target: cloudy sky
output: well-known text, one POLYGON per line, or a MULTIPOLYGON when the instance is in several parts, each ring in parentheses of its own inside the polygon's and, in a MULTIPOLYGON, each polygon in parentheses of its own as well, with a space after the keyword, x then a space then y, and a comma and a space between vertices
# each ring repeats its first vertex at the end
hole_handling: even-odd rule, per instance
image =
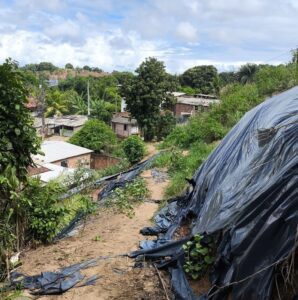
POLYGON ((9 56, 18 61, 21 65, 43 61, 50 61, 57 65, 62 66, 69 62, 77 66, 87 65, 100 67, 106 71, 119 70, 134 70, 147 56, 153 56, 165 62, 168 72, 179 73, 192 66, 204 64, 213 64, 220 70, 236 69, 240 65, 246 62, 280 63, 290 60, 289 51, 298 45, 298 0, 0 0, 0 63, 9 56))

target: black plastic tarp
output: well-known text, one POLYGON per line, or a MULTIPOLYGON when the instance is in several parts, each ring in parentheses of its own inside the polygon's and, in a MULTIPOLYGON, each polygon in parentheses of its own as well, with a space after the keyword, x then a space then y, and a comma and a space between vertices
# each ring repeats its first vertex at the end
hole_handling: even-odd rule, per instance
POLYGON ((297 237, 298 213, 298 86, 268 99, 247 113, 221 142, 197 171, 193 177, 195 184, 194 190, 177 201, 173 201, 169 207, 171 218, 164 209, 160 215, 156 227, 144 229, 144 233, 160 234, 158 240, 147 244, 142 249, 131 254, 132 256, 159 257, 163 266, 168 263, 162 263, 165 256, 172 257, 168 264, 172 279, 173 288, 178 299, 198 299, 191 291, 182 269, 183 250, 171 241, 175 232, 182 222, 191 216, 192 220, 190 237, 196 234, 209 234, 220 233, 221 238, 217 251, 216 263, 211 273, 212 289, 199 299, 225 299, 244 300, 260 300, 271 299, 273 280, 277 264, 287 258, 294 250, 297 237), (166 242, 160 243, 159 239, 166 242))
POLYGON ((38 295, 42 295, 61 294, 72 288, 81 282, 80 286, 92 285, 99 277, 95 275, 87 279, 81 274, 80 270, 95 266, 97 263, 98 259, 93 259, 63 268, 56 272, 43 272, 38 275, 28 276, 21 273, 15 272, 11 272, 11 286, 21 286, 26 289, 30 290, 32 294, 38 295))
MULTIPOLYGON (((104 186, 98 195, 98 204, 103 205, 107 199, 113 192, 117 188, 125 188, 126 184, 133 181, 144 169, 150 165, 159 154, 159 152, 151 157, 133 166, 133 167, 126 171, 115 174, 98 179, 94 182, 93 186, 97 187, 102 185, 104 186)), ((66 226, 54 237, 52 241, 56 241, 69 236, 82 222, 82 220, 86 214, 86 213, 79 211, 76 215, 67 226, 66 226)), ((62 200, 80 192, 88 186, 81 185, 80 187, 76 187, 70 190, 64 195, 60 198, 62 200)))

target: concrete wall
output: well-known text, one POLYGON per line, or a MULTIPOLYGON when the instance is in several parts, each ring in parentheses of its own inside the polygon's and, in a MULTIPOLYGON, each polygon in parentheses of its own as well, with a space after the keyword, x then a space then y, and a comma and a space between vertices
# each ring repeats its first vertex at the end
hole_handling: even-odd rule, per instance
POLYGON ((129 136, 133 134, 137 134, 139 133, 138 128, 137 126, 133 126, 129 124, 126 125, 126 131, 125 128, 125 124, 119 123, 112 123, 112 128, 115 133, 118 137, 124 138, 129 136))
POLYGON ((90 154, 86 154, 78 156, 72 157, 66 159, 53 162, 53 164, 55 164, 59 166, 61 166, 61 162, 65 161, 66 163, 67 161, 67 167, 70 168, 77 168, 82 163, 84 163, 84 167, 90 168, 91 162, 91 152, 90 154))

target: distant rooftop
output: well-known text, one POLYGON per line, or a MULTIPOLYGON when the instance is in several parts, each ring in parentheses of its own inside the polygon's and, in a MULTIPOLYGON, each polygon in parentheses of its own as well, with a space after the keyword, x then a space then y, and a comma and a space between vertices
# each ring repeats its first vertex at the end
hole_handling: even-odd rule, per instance
MULTIPOLYGON (((75 127, 79 127, 84 125, 84 124, 88 119, 88 117, 83 115, 66 115, 68 116, 55 117, 47 118, 45 119, 45 123, 46 125, 56 127, 54 126, 59 126, 63 125, 64 126, 75 127)), ((36 117, 34 120, 34 127, 37 128, 42 126, 42 120, 40 117, 36 117)))
POLYGON ((46 155, 37 155, 33 157, 34 161, 39 164, 44 163, 49 163, 58 161, 72 157, 78 156, 94 152, 92 150, 71 144, 66 142, 60 141, 44 141, 41 146, 41 151, 46 155))
POLYGON ((177 99, 177 103, 192 105, 199 106, 203 106, 207 107, 211 105, 211 104, 220 103, 220 100, 218 99, 208 99, 204 98, 188 97, 178 97, 177 99))
POLYGON ((137 123, 136 119, 132 118, 129 112, 122 112, 120 113, 114 114, 112 119, 112 123, 129 124, 136 125, 137 123))

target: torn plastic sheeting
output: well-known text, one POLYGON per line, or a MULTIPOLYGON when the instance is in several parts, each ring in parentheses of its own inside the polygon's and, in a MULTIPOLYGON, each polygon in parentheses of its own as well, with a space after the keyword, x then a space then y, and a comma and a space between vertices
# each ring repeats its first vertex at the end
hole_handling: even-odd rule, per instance
MULTIPOLYGON (((99 201, 100 199, 100 204, 103 204, 109 195, 118 187, 124 188, 126 184, 134 179, 147 167, 148 167, 157 156, 161 154, 157 153, 148 159, 136 165, 132 168, 127 171, 104 177, 96 181, 95 184, 97 186, 105 183, 107 184, 98 195, 99 201)), ((60 231, 53 239, 53 242, 66 237, 80 224, 82 219, 86 214, 83 212, 78 212, 71 222, 60 231)), ((81 189, 75 188, 71 192, 65 193, 67 194, 60 199, 66 198, 71 195, 77 193, 81 191, 81 189)))
POLYGON ((167 232, 169 227, 170 227, 177 214, 177 202, 173 202, 161 209, 154 219, 156 225, 152 227, 144 227, 144 228, 140 230, 140 233, 144 235, 158 235, 158 234, 167 232))
MULTIPOLYGON (((195 188, 191 194, 184 196, 183 205, 178 207, 178 212, 168 229, 166 233, 160 235, 162 239, 166 238, 171 239, 175 231, 187 217, 193 216, 192 235, 205 233, 210 234, 217 232, 223 233, 218 250, 216 261, 214 269, 211 273, 211 282, 213 287, 208 294, 199 299, 223 300, 230 296, 232 300, 258 300, 271 299, 273 277, 276 271, 276 265, 286 259, 295 248, 298 219, 298 86, 285 92, 270 98, 247 113, 220 143, 194 175, 195 188)), ((176 272, 172 277, 172 284, 178 298, 187 299, 188 295, 184 295, 185 283, 178 281, 176 272)), ((162 256, 165 245, 151 250, 150 256, 162 256)))
MULTIPOLYGON (((56 272, 42 272, 40 275, 28 276, 20 273, 14 272, 11 273, 11 285, 16 286, 21 285, 26 289, 30 290, 32 294, 37 295, 42 295, 61 294, 73 287, 84 279, 84 276, 80 272, 80 270, 88 268, 97 265, 97 259, 93 259, 85 262, 73 265, 63 268, 56 272)), ((81 286, 89 285, 94 283, 98 278, 97 276, 92 276, 80 285, 81 286)))
POLYGON ((130 182, 136 178, 145 168, 149 166, 158 155, 160 155, 159 152, 148 159, 136 165, 136 166, 129 170, 125 172, 121 173, 115 178, 111 180, 107 186, 103 188, 101 192, 98 195, 98 199, 100 203, 104 203, 107 198, 111 195, 114 190, 115 189, 120 187, 121 188, 125 187, 126 183, 130 182))

